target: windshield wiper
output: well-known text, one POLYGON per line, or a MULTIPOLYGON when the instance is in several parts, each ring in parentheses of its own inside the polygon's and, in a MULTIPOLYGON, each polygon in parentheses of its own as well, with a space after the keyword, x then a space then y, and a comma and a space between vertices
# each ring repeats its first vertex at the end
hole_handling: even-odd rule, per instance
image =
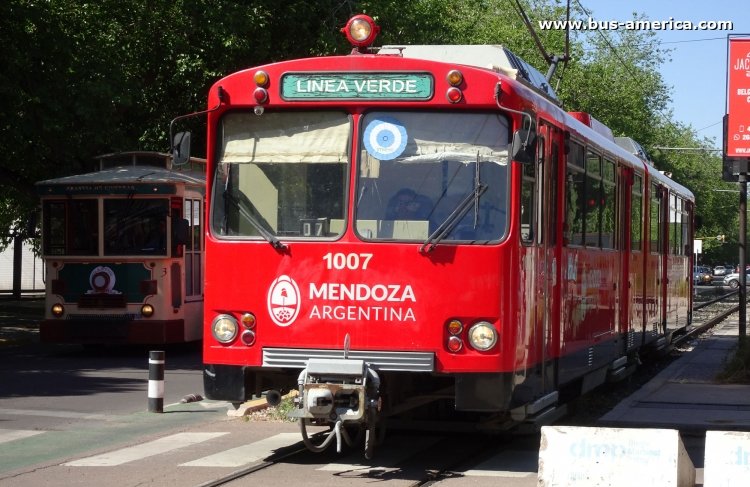
POLYGON ((488 186, 484 184, 480 183, 475 186, 475 190, 470 193, 461 201, 457 207, 440 225, 425 241, 419 250, 421 253, 430 252, 437 246, 437 244, 449 234, 467 213, 471 208, 475 206, 483 193, 487 190, 488 186))
POLYGON ((240 202, 236 199, 230 190, 226 189, 223 194, 225 201, 231 202, 238 211, 240 215, 246 219, 258 232, 258 233, 276 249, 282 250, 287 249, 287 245, 283 243, 274 235, 262 226, 262 225, 257 219, 241 206, 240 202))

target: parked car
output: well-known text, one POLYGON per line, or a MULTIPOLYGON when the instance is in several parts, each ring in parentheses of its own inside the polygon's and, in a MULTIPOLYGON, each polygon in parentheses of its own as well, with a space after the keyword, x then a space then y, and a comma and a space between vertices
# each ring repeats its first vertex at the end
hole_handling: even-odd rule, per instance
MULTIPOLYGON (((725 276, 723 280, 723 284, 730 287, 731 289, 735 289, 739 287, 740 273, 730 273, 725 276)), ((750 282, 750 272, 746 276, 746 282, 750 282)))
POLYGON ((695 285, 711 285, 713 281, 713 277, 710 268, 706 266, 694 266, 693 280, 695 285))
POLYGON ((714 267, 713 272, 714 275, 719 276, 723 276, 727 274, 727 268, 724 266, 719 265, 719 266, 714 267))

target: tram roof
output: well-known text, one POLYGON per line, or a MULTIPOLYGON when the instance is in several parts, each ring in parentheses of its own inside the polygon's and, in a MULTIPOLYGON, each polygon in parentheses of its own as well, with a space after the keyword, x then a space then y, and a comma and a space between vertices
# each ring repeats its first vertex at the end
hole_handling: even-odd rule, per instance
POLYGON ((41 195, 50 194, 58 194, 66 187, 78 187, 85 186, 90 187, 89 193, 106 193, 114 186, 139 186, 173 184, 182 184, 198 186, 205 186, 205 174, 193 171, 180 171, 150 166, 119 166, 113 168, 82 174, 67 176, 36 182, 37 190, 41 195), (96 190, 100 187, 101 191, 96 190))
POLYGON ((381 47, 378 53, 383 54, 396 51, 406 58, 412 58, 466 65, 486 69, 503 74, 508 77, 521 82, 531 87, 540 94, 560 105, 558 97, 542 73, 504 46, 503 45, 485 45, 389 45, 381 47))

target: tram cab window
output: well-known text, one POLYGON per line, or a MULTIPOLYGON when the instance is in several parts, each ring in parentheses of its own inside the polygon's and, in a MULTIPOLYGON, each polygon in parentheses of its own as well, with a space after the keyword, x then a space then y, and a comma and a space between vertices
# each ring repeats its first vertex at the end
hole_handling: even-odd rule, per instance
POLYGON ((274 237, 301 239, 331 238, 342 235, 345 208, 351 126, 351 118, 344 112, 315 111, 266 113, 260 116, 250 112, 231 112, 222 119, 220 141, 221 153, 214 180, 211 222, 213 231, 218 237, 256 239, 274 237))
POLYGON ((152 199, 124 198, 120 199, 104 199, 104 255, 166 255, 167 251, 166 221, 168 214, 169 202, 166 198, 152 199))
POLYGON ((498 240, 506 234, 507 225, 508 151, 509 132, 506 118, 498 113, 444 113, 420 111, 404 112, 369 112, 361 119, 359 138, 359 161, 355 208, 355 231, 361 239, 391 241, 426 241, 431 235, 444 233, 440 240, 444 242, 485 243, 498 240))
POLYGON ((98 254, 98 238, 99 234, 98 227, 98 201, 94 199, 75 199, 63 201, 49 200, 44 203, 43 209, 44 219, 43 232, 44 251, 45 255, 69 255, 82 256, 98 254))

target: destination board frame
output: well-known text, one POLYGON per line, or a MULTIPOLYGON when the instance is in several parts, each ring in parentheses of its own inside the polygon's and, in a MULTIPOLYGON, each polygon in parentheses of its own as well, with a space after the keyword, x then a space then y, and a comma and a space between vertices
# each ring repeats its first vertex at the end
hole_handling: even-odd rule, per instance
POLYGON ((282 74, 280 84, 280 97, 286 101, 317 101, 326 100, 340 101, 362 100, 385 101, 428 101, 433 98, 435 84, 433 75, 428 72, 394 72, 366 71, 364 72, 290 72, 282 74))

